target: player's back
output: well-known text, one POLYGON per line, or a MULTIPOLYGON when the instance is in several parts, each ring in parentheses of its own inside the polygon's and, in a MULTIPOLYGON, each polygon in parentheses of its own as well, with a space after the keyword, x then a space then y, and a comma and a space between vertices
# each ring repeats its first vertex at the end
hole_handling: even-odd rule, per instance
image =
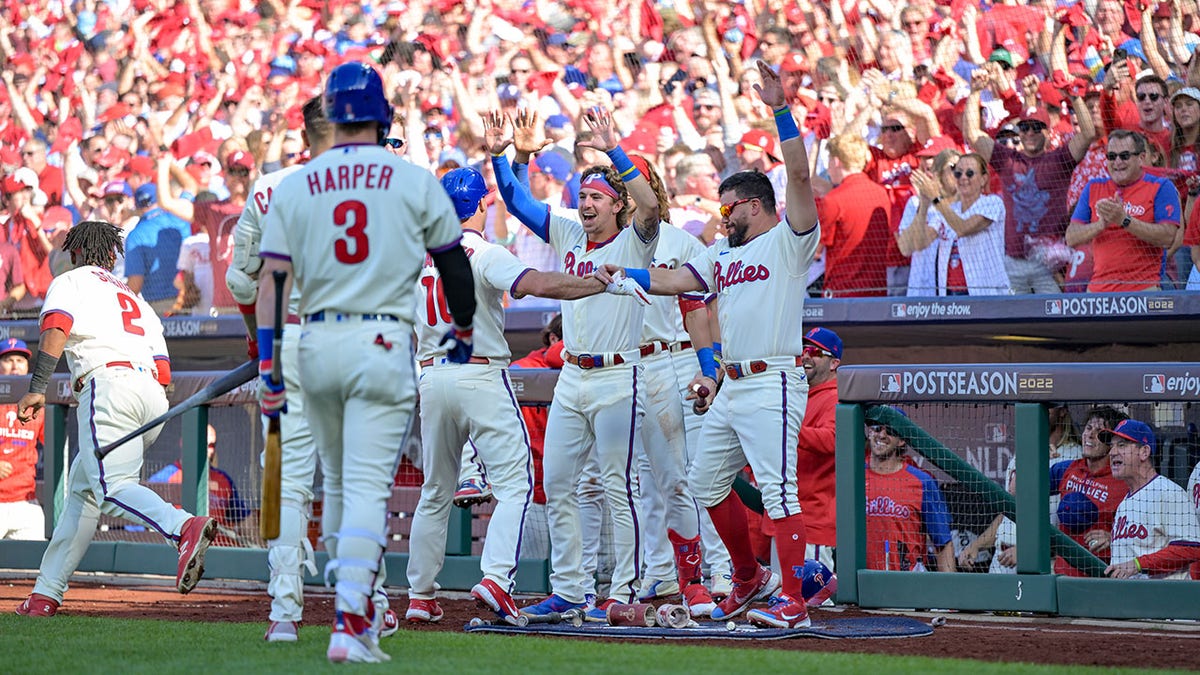
POLYGON ((373 145, 355 144, 334 147, 288 177, 275 190, 265 224, 262 250, 264 255, 289 255, 302 296, 300 311, 305 315, 323 311, 366 314, 379 313, 394 315, 412 324, 416 283, 427 249, 435 252, 455 245, 462 234, 450 200, 432 174, 373 145))
POLYGON ((154 357, 167 357, 162 324, 152 308, 111 272, 95 266, 86 266, 71 270, 54 279, 48 291, 42 311, 42 328, 60 326, 69 334, 65 349, 72 377, 77 378, 98 367, 115 362, 126 362, 148 368, 155 367, 154 357))

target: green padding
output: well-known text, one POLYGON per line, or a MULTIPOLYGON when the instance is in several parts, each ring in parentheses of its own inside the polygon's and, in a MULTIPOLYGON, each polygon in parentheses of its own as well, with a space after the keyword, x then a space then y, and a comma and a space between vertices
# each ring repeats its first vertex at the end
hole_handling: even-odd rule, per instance
POLYGON ((1190 580, 1127 580, 1060 577, 1056 578, 1060 614, 1112 618, 1183 619, 1200 619, 1200 583, 1190 580))
MULTIPOLYGON (((1016 520, 1016 510, 1014 497, 1001 488, 906 417, 890 406, 871 406, 866 411, 866 419, 889 426, 916 451, 949 475, 953 479, 975 488, 981 496, 996 506, 1011 519, 1016 520)), ((1060 556, 1077 569, 1090 576, 1099 577, 1104 576, 1105 563, 1057 529, 1051 529, 1051 551, 1053 555, 1060 556)))
POLYGON ((1002 610, 1056 613, 1060 607, 1056 597, 1055 576, 1041 575, 898 572, 860 570, 857 575, 861 606, 923 609, 934 608, 974 611, 1002 610))

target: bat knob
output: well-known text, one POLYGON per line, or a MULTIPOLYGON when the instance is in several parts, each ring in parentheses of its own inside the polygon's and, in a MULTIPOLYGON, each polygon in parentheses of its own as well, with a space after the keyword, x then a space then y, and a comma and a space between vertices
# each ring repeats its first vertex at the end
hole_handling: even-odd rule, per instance
POLYGON ((703 398, 707 398, 710 394, 710 390, 706 386, 702 385, 697 385, 696 393, 699 397, 703 398))

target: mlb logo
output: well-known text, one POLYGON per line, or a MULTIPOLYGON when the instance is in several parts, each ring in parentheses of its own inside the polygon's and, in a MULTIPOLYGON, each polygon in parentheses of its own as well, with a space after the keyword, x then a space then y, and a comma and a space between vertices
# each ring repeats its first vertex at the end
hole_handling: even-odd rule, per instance
POLYGON ((1150 394, 1161 394, 1166 392, 1165 381, 1165 374, 1144 374, 1143 383, 1143 393, 1150 394))
POLYGON ((899 373, 886 373, 881 374, 880 393, 901 393, 901 377, 899 373))
POLYGON ((891 314, 893 318, 902 318, 906 317, 906 304, 902 303, 897 303, 891 305, 891 314))
POLYGON ((1061 300, 1047 300, 1045 303, 1045 315, 1060 315, 1063 313, 1062 302, 1061 300))

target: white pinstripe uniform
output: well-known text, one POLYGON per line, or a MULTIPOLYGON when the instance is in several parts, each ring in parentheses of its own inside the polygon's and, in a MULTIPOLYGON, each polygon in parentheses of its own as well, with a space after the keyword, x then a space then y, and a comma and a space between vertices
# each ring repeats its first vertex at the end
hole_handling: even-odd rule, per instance
MULTIPOLYGON (((1140 556, 1152 554, 1174 543, 1185 543, 1193 546, 1200 545, 1200 526, 1194 506, 1183 488, 1162 475, 1156 475, 1151 481, 1136 491, 1128 494, 1117 507, 1113 524, 1111 543, 1112 550, 1111 563, 1114 565, 1131 561, 1140 556)), ((1176 572, 1164 574, 1154 574, 1154 578, 1189 579, 1188 567, 1184 567, 1176 572)), ((1147 578, 1147 574, 1141 573, 1134 578, 1147 578)))
MULTIPOLYGON (((624 603, 634 599, 640 563, 640 534, 636 518, 637 482, 633 474, 641 439, 640 430, 644 409, 638 347, 644 318, 644 307, 607 294, 562 303, 565 355, 604 362, 601 368, 586 369, 568 362, 559 376, 549 414, 545 443, 544 476, 552 553, 551 590, 568 602, 583 603, 592 583, 582 566, 580 513, 574 490, 589 451, 596 451, 610 514, 616 560, 610 596, 624 603), (618 355, 623 362, 613 366, 618 355)), ((610 240, 598 246, 591 245, 579 221, 553 210, 549 218, 550 243, 559 255, 564 273, 588 276, 603 263, 644 267, 651 262, 659 237, 644 242, 633 226, 624 228, 610 240)))
POLYGON ((427 250, 436 253, 456 246, 462 235, 452 204, 433 175, 375 145, 347 144, 330 149, 287 178, 276 188, 263 230, 262 255, 291 261, 300 291, 300 313, 305 317, 298 358, 308 418, 322 463, 325 501, 322 521, 324 536, 337 538, 336 558, 331 558, 325 574, 337 569, 337 610, 365 616, 385 545, 385 506, 415 404, 414 362, 411 348, 416 282, 427 250))
POLYGON ((433 599, 437 593, 436 579, 444 563, 448 520, 459 475, 463 444, 470 438, 487 470, 497 504, 490 519, 481 560, 481 572, 507 592, 512 593, 525 516, 532 498, 533 474, 529 439, 507 371, 511 354, 504 336, 503 294, 511 292, 530 268, 503 247, 490 243, 474 230, 463 229, 463 245, 469 257, 474 276, 476 307, 474 322, 472 363, 458 364, 447 361, 441 340, 453 324, 441 287, 441 275, 428 257, 419 279, 417 309, 418 359, 422 367, 420 378, 422 453, 424 478, 421 497, 412 522, 408 571, 410 598, 433 599))
POLYGON ((708 292, 716 292, 726 367, 741 368, 743 377, 727 377, 704 420, 699 447, 694 455, 689 483, 698 502, 707 508, 720 503, 729 494, 737 472, 749 462, 761 489, 765 510, 773 520, 800 514, 796 480, 796 444, 807 401, 808 384, 798 358, 803 349, 803 310, 808 268, 820 240, 819 227, 798 235, 784 221, 738 247, 732 247, 723 239, 686 263, 708 292))
POLYGON ((93 538, 100 513, 143 523, 177 545, 181 528, 192 515, 164 501, 157 493, 139 483, 144 449, 155 442, 162 427, 155 428, 113 450, 102 460, 97 460, 94 451, 161 415, 168 409, 168 399, 156 376, 156 360, 168 359, 162 326, 153 308, 110 272, 96 266, 82 266, 56 277, 49 286, 41 314, 41 328, 60 327, 68 336, 65 348, 75 398, 79 448, 68 473, 69 491, 63 513, 46 548, 34 592, 61 601, 69 581, 93 538))

